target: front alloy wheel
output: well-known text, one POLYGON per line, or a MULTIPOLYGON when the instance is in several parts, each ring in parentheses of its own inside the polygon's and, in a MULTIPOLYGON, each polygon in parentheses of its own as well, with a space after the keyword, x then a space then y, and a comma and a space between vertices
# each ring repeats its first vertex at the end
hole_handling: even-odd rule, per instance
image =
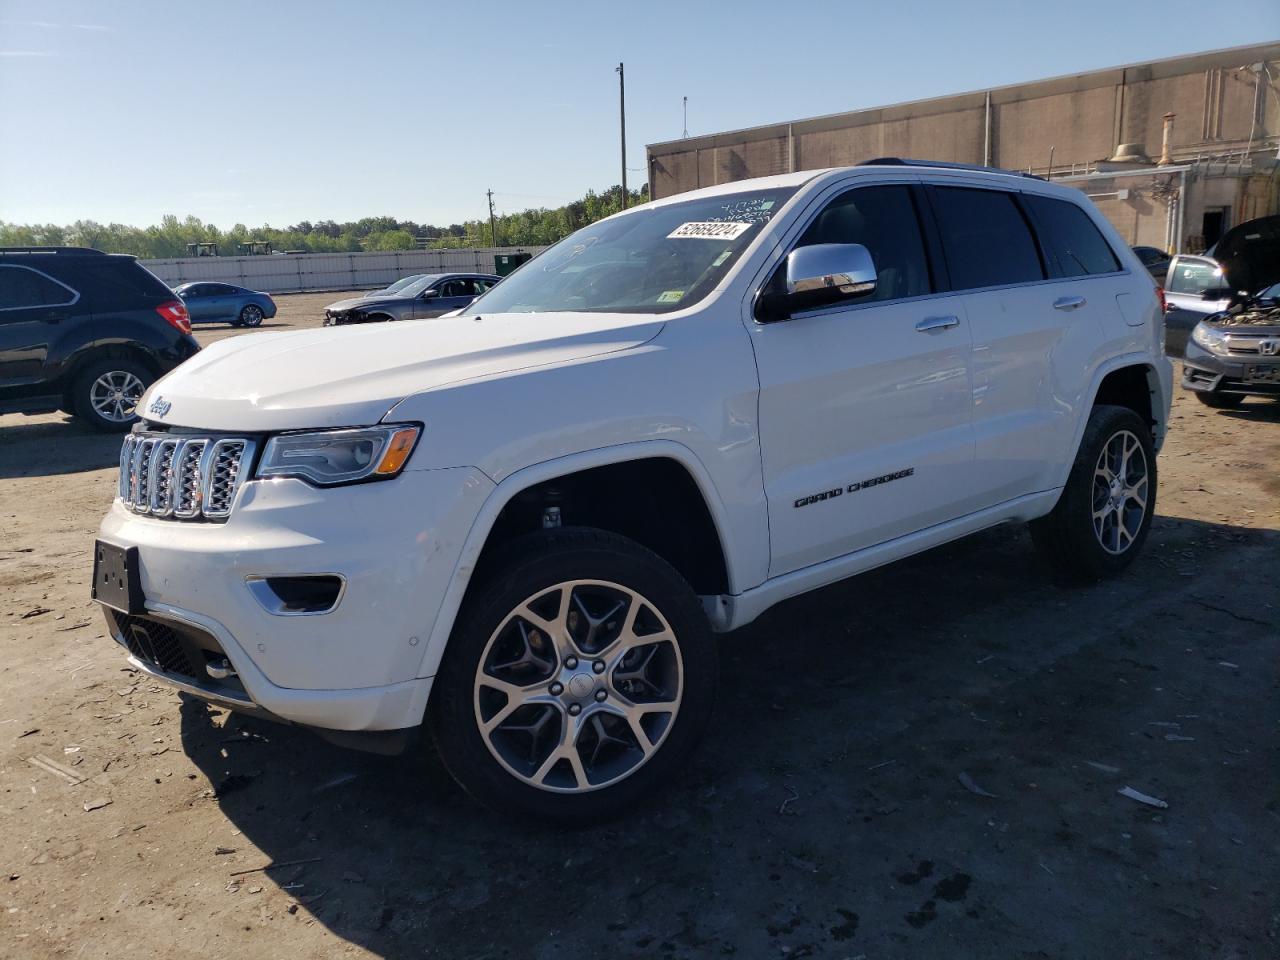
POLYGON ((669 564, 637 543, 612 533, 584 528, 563 528, 531 534, 511 544, 488 567, 484 583, 461 609, 432 692, 431 728, 443 762, 464 787, 485 803, 518 814, 579 825, 611 817, 671 776, 689 755, 709 721, 718 666, 706 618, 692 589, 669 564))
POLYGON ((494 632, 483 655, 474 688, 476 720, 491 754, 511 774, 538 789, 581 793, 610 785, 635 772, 658 751, 680 708, 683 668, 675 634, 650 601, 625 586, 599 581, 570 581, 521 602, 494 632))

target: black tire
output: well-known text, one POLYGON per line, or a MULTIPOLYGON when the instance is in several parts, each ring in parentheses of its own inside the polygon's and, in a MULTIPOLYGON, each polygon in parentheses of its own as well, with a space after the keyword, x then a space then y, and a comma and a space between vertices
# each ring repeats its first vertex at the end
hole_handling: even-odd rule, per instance
POLYGON ((264 312, 261 308, 254 304, 248 304, 242 308, 237 319, 232 325, 243 327, 256 327, 262 324, 264 317, 264 312))
POLYGON ((1203 404, 1213 409, 1233 409, 1238 407, 1243 403, 1245 396, 1238 394, 1224 394, 1215 392, 1195 391, 1196 398, 1203 404))
MULTIPOLYGON (((569 825, 584 825, 614 817, 674 775, 687 760, 707 728, 714 704, 719 664, 706 617, 694 592, 676 570, 653 552, 619 535, 589 528, 564 528, 531 534, 514 541, 489 565, 484 580, 462 606, 435 682, 430 713, 431 730, 443 764, 465 789, 485 805, 514 815, 569 825), (504 766, 480 728, 482 692, 476 681, 492 641, 491 665, 518 607, 527 601, 559 603, 558 585, 581 580, 603 581, 636 593, 669 625, 678 658, 659 643, 680 675, 678 705, 647 760, 636 762, 638 740, 616 755, 637 765, 614 780, 570 792, 553 792, 504 766)), ((584 771, 595 764, 599 749, 584 757, 593 697, 585 695, 586 708, 579 706, 584 727, 573 746, 584 771)), ((618 691, 624 660, 600 675, 595 695, 628 702, 618 691)), ((555 721, 550 746, 571 723, 566 707, 537 705, 535 709, 548 710, 555 721)), ((549 683, 571 662, 562 652, 551 656, 540 682, 549 683)), ((535 759, 540 742, 530 735, 530 770, 549 759, 554 749, 535 759)), ((564 610, 577 598, 580 587, 570 589, 564 610)), ((577 774, 558 765, 581 787, 577 774)), ((532 655, 525 632, 525 653, 532 655)))
POLYGON ((155 379, 155 373, 137 360, 109 357, 89 361, 76 375, 70 395, 77 416, 96 429, 106 432, 125 432, 140 418, 134 406, 155 379), (100 409, 106 382, 115 382, 128 387, 125 400, 118 405, 114 400, 106 410, 100 409))
MULTIPOLYGON (((1071 580, 1089 582, 1116 575, 1128 566, 1141 549, 1149 531, 1156 504, 1157 482, 1156 458, 1148 424, 1136 412, 1124 407, 1097 405, 1092 410, 1066 484, 1052 513, 1029 523, 1033 541, 1057 570, 1071 580), (1127 500, 1120 504, 1127 522, 1133 525, 1130 533, 1116 535, 1114 544, 1122 547, 1121 552, 1113 552, 1102 543, 1104 539, 1111 540, 1121 511, 1112 516, 1112 526, 1095 529, 1095 497, 1107 490, 1105 482, 1094 477, 1104 449, 1123 433, 1132 434, 1141 448, 1146 470, 1144 513, 1136 524, 1127 500), (1128 540, 1121 544, 1121 536, 1129 536, 1128 540)), ((1102 509, 1109 498, 1103 495, 1097 505, 1102 509)))

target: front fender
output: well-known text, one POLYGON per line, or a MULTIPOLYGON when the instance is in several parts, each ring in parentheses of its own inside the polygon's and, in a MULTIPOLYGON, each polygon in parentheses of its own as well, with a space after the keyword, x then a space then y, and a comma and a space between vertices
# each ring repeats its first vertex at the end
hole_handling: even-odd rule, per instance
POLYGON ((459 610, 486 542, 500 513, 517 494, 543 481, 597 467, 646 459, 670 458, 683 466, 693 478, 708 508, 724 556, 731 592, 739 592, 738 577, 734 567, 735 557, 725 537, 729 522, 725 508, 708 470, 692 450, 677 442, 659 439, 635 442, 589 450, 535 464, 511 474, 491 490, 475 519, 458 557, 451 580, 437 614, 416 677, 433 677, 437 671, 459 610))

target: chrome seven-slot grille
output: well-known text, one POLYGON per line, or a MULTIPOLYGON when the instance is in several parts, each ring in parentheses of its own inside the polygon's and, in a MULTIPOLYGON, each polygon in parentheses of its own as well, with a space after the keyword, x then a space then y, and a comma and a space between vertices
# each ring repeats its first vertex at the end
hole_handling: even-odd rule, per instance
POLYGON ((137 513, 162 518, 186 520, 220 520, 228 517, 236 490, 252 463, 255 442, 246 438, 222 438, 137 433, 126 436, 121 450, 118 495, 127 507, 137 513))

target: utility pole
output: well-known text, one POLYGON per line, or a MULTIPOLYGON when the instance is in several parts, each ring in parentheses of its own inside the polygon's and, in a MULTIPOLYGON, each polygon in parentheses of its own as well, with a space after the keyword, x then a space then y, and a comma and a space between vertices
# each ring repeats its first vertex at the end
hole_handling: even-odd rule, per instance
POLYGON ((682 138, 688 138, 687 117, 687 106, 688 96, 683 96, 683 129, 682 138))
POLYGON ((627 209, 628 203, 626 156, 625 113, 625 91, 624 64, 620 62, 616 70, 619 76, 620 116, 621 156, 621 172, 622 208, 627 209))
POLYGON ((497 247, 496 238, 496 224, 494 211, 493 192, 490 188, 487 193, 489 208, 489 215, 491 230, 491 245, 497 247))

